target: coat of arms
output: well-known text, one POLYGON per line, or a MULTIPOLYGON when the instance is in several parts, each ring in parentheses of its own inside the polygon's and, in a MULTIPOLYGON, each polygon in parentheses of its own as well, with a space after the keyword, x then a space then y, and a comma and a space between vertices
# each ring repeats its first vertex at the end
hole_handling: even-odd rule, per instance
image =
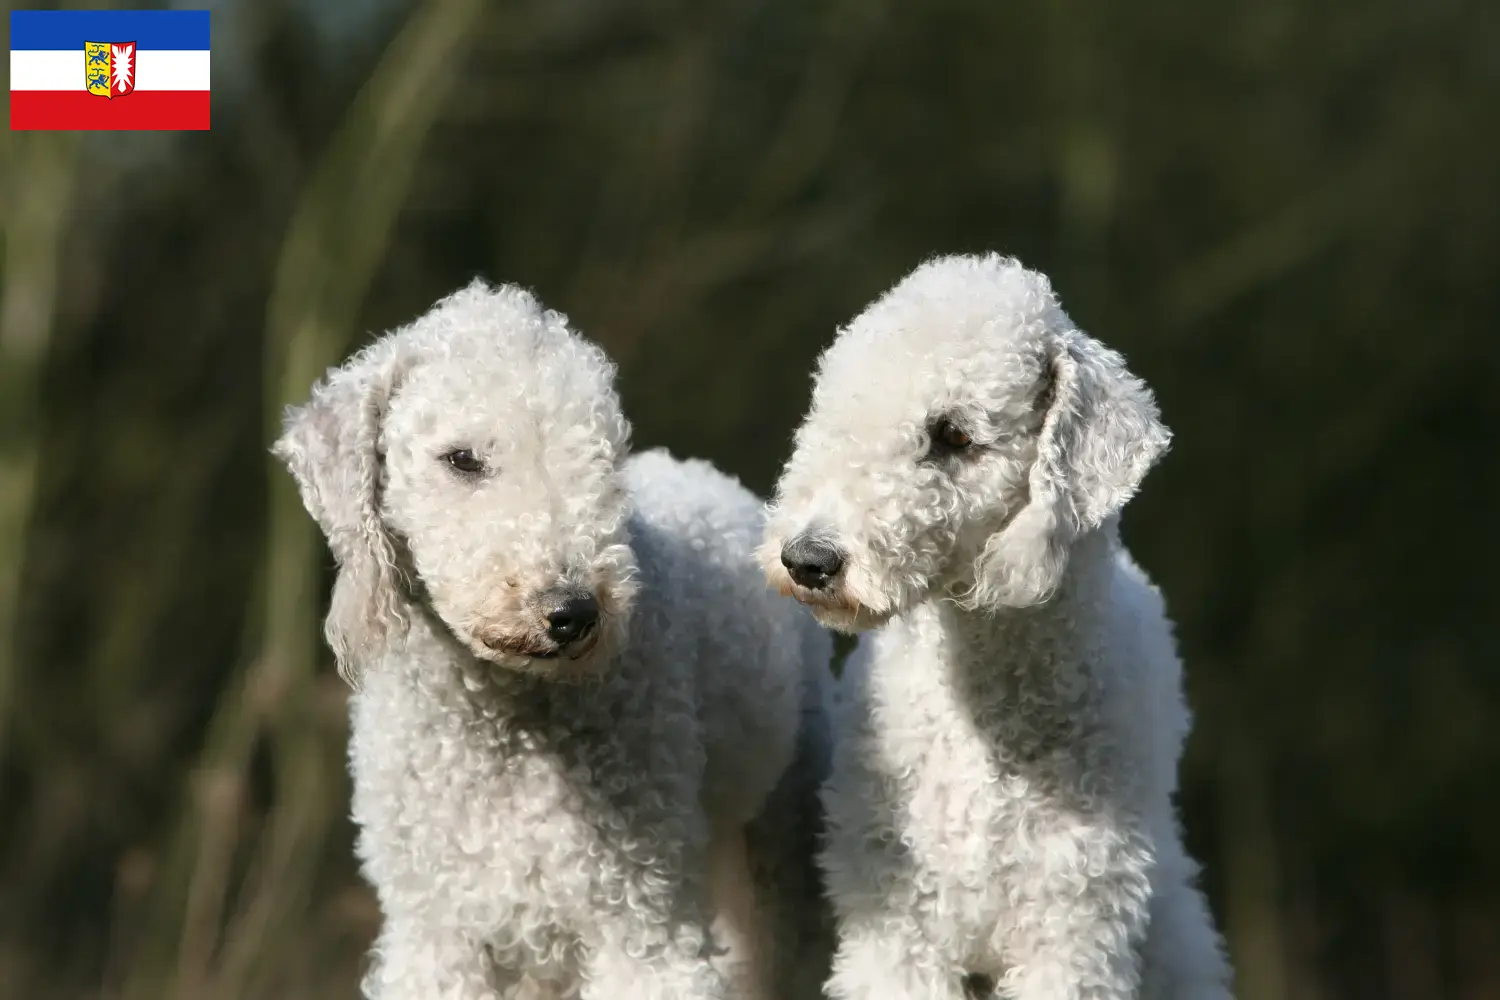
POLYGON ((131 93, 135 87, 136 67, 136 42, 85 42, 85 68, 87 89, 89 93, 110 98, 131 93))

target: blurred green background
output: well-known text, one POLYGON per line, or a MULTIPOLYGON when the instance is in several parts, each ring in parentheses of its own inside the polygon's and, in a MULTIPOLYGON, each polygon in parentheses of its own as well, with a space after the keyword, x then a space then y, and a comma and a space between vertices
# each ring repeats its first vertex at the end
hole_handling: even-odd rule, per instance
POLYGON ((0 275, 0 996, 140 1000, 350 997, 378 915, 350 862, 343 691, 317 632, 331 561, 266 447, 282 403, 302 398, 320 370, 476 275, 528 284, 615 356, 638 443, 711 458, 764 494, 788 450, 817 352, 869 300, 933 252, 1004 250, 1051 274, 1075 320, 1117 348, 1156 389, 1177 444, 1126 514, 1126 538, 1164 589, 1177 620, 1197 722, 1183 774, 1186 829, 1238 967, 1241 1000, 1500 998, 1500 683, 1492 621, 1500 603, 1496 536, 1483 526, 1500 496, 1500 5, 1472 0, 1013 0, 515 0, 252 0, 214 4, 214 127, 208 134, 7 134, 3 149, 3 271, 0 275))

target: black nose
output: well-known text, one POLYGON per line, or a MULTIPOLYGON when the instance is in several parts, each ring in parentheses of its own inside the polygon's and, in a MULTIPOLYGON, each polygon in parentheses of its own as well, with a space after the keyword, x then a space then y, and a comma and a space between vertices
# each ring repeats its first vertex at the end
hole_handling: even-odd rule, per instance
POLYGON ((794 581, 801 586, 815 590, 823 589, 840 571, 844 562, 843 554, 833 544, 804 535, 793 539, 784 546, 781 553, 781 561, 794 581))
POLYGON ((561 646, 574 642, 586 635, 598 621, 599 612, 597 600, 590 594, 580 594, 567 597, 547 615, 548 628, 547 633, 551 640, 561 646))

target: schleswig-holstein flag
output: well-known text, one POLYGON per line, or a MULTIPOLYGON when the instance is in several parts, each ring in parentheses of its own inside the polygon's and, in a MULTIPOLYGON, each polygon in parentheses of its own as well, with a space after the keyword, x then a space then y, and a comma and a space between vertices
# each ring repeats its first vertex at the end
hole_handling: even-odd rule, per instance
POLYGON ((10 17, 10 128, 17 130, 207 130, 210 123, 210 17, 208 11, 12 11, 10 17))

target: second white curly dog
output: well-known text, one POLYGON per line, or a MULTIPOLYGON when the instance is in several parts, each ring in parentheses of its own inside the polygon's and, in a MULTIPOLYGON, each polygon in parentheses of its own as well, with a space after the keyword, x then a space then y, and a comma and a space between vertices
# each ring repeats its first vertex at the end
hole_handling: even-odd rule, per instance
POLYGON ((384 919, 363 991, 372 1000, 485 1000, 526 996, 645 1000, 725 1000, 775 988, 776 975, 795 981, 797 941, 818 901, 775 899, 781 873, 805 891, 812 885, 776 836, 803 844, 808 820, 796 790, 816 786, 792 772, 802 715, 815 720, 831 644, 809 616, 768 592, 753 553, 761 535, 761 505, 745 488, 701 462, 679 463, 660 451, 628 457, 628 432, 605 355, 523 290, 476 283, 353 358, 292 413, 276 452, 289 464, 340 565, 325 630, 345 675, 361 681, 352 701, 351 764, 362 870, 377 891, 384 919), (770 801, 783 815, 759 816, 770 801))
POLYGON ((1177 764, 1190 721, 1180 690, 1180 666, 1161 596, 1124 552, 1118 537, 1118 514, 1170 440, 1149 392, 1114 353, 1076 329, 1043 277, 1004 257, 947 257, 925 263, 849 325, 821 359, 812 406, 783 477, 762 557, 775 583, 836 629, 880 629, 862 641, 843 678, 832 776, 824 792, 829 833, 822 855, 838 920, 838 948, 828 994, 838 1000, 957 1000, 967 992, 1029 1000, 1221 1000, 1228 996, 1228 969, 1174 815, 1177 764))

